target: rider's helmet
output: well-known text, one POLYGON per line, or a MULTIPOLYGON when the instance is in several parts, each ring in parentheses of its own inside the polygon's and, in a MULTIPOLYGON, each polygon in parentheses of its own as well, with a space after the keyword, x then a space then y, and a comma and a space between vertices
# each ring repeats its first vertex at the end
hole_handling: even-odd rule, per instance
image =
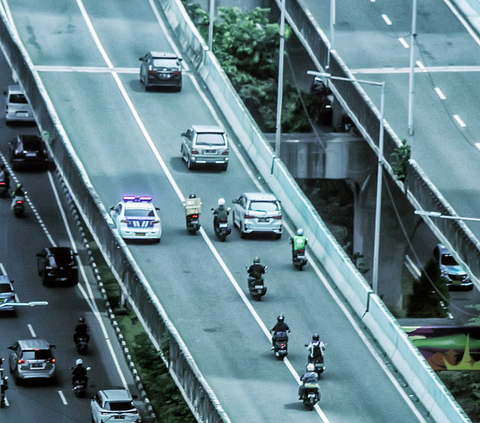
POLYGON ((299 236, 303 236, 304 231, 302 230, 304 229, 299 228, 297 231, 297 235, 299 236))
POLYGON ((315 365, 313 363, 309 363, 307 366, 307 371, 311 372, 315 371, 315 365))
POLYGON ((277 322, 282 323, 284 322, 284 317, 283 315, 279 315, 278 317, 277 315, 277 322))
POLYGON ((79 323, 84 323, 85 321, 84 317, 80 317, 79 319, 79 323))
POLYGON ((312 338, 313 341, 319 341, 319 334, 317 333, 315 333, 312 338))
POLYGON ((193 198, 191 199, 196 198, 196 195, 195 194, 191 194, 190 193, 189 198, 193 198))
POLYGON ((260 259, 258 256, 254 258, 253 263, 256 264, 260 264, 260 259))
POLYGON ((23 187, 24 186, 20 183, 17 183, 16 188, 18 189, 22 189, 23 187))
POLYGON ((76 361, 76 365, 79 366, 79 365, 83 365, 83 360, 81 359, 77 359, 76 361))
POLYGON ((224 198, 220 198, 219 200, 218 198, 218 206, 224 206, 225 204, 225 200, 224 198))

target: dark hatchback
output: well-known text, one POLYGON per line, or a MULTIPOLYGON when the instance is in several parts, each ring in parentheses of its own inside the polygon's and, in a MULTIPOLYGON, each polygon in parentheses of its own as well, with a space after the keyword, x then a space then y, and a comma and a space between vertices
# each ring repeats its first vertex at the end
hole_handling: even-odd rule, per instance
POLYGON ((13 169, 22 168, 36 168, 44 170, 48 169, 48 154, 46 145, 39 135, 17 135, 16 139, 10 142, 10 162, 13 169))
POLYGON ((174 87, 177 92, 181 91, 182 87, 182 73, 181 62, 183 59, 172 53, 150 51, 144 56, 138 59, 142 62, 140 66, 140 80, 144 85, 146 91, 150 86, 164 87, 174 87))
POLYGON ((57 283, 69 285, 76 285, 78 282, 78 266, 75 258, 77 254, 70 247, 51 247, 43 249, 40 253, 37 254, 37 261, 38 273, 42 278, 44 285, 52 283, 57 283))

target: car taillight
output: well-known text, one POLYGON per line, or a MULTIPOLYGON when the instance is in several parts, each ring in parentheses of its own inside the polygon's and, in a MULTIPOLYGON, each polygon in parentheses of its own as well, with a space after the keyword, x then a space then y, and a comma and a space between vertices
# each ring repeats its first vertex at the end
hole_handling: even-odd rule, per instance
POLYGON ((181 73, 181 71, 179 70, 175 71, 173 71, 173 75, 180 75, 181 73))
POLYGON ((153 224, 157 224, 161 222, 159 220, 155 220, 154 222, 153 220, 153 224))
POLYGON ((150 75, 156 75, 159 73, 155 70, 149 70, 148 73, 150 75))
POLYGON ((199 154, 199 151, 197 149, 193 149, 191 152, 191 154, 199 154))
POLYGON ((222 152, 222 155, 229 155, 229 151, 230 150, 226 149, 222 152))
POLYGON ((256 216, 246 214, 245 217, 245 219, 254 219, 255 217, 256 216))
POLYGON ((27 362, 28 361, 21 359, 19 359, 17 360, 18 364, 23 364, 27 362))
POLYGON ((56 361, 56 359, 55 358, 51 358, 47 360, 48 362, 55 363, 56 361))
POLYGON ((281 220, 282 219, 282 215, 277 215, 279 216, 274 216, 273 219, 277 220, 281 220))
POLYGON ((128 223, 126 224, 130 223, 130 221, 126 219, 124 219, 119 222, 124 223, 128 223))
POLYGON ((4 186, 5 184, 5 182, 0 182, 0 186, 4 186))

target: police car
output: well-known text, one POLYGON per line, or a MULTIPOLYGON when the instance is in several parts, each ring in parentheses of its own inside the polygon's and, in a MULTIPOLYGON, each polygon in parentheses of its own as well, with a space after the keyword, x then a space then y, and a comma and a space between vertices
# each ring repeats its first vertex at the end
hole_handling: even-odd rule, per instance
POLYGON ((152 197, 144 195, 138 196, 129 195, 123 197, 121 201, 115 207, 111 207, 110 215, 122 238, 127 239, 146 239, 160 242, 162 231, 161 221, 157 211, 161 210, 153 206, 152 201, 152 197))

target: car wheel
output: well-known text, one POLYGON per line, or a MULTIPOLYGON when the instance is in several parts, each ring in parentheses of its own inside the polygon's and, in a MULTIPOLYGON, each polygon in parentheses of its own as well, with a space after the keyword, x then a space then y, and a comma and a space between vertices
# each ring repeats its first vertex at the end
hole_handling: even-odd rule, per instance
POLYGON ((233 224, 235 228, 238 228, 238 226, 235 219, 235 214, 233 211, 232 216, 233 220, 233 224))
POLYGON ((221 165, 221 171, 226 171, 228 167, 228 163, 226 164, 221 165))
POLYGON ((281 239, 282 235, 281 233, 279 234, 275 234, 275 239, 281 239))
POLYGON ((246 233, 243 230, 243 223, 240 223, 240 235, 242 239, 246 237, 246 233))
POLYGON ((180 85, 176 87, 176 92, 181 92, 182 88, 182 85, 180 85))

